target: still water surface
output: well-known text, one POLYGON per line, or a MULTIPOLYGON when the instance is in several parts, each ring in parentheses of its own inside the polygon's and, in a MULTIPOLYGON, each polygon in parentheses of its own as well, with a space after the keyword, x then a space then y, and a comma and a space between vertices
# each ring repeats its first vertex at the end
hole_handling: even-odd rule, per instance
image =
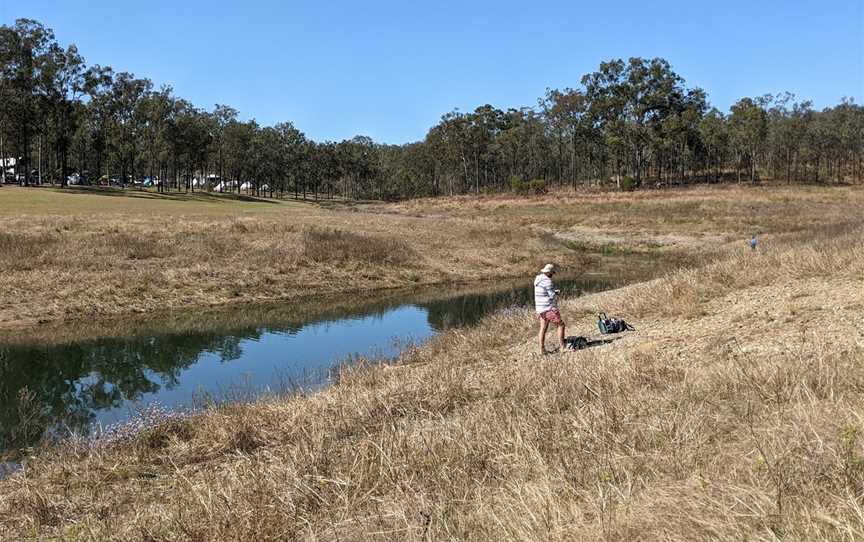
MULTIPOLYGON (((164 329, 107 338, 46 344, 0 344, 0 451, 24 447, 47 435, 87 434, 98 428, 125 421, 143 408, 156 404, 172 409, 191 407, 205 399, 248 399, 267 392, 278 392, 294 386, 315 387, 326 385, 328 371, 339 363, 359 356, 394 357, 408 344, 422 342, 441 330, 475 324, 486 314, 505 307, 529 305, 534 298, 530 283, 479 292, 415 294, 382 302, 374 301, 326 313, 281 307, 276 317, 270 313, 259 322, 249 320, 248 307, 237 309, 246 313, 220 319, 219 325, 174 331, 169 323, 164 329)), ((559 285, 569 296, 607 289, 619 285, 609 280, 558 280, 559 285)))

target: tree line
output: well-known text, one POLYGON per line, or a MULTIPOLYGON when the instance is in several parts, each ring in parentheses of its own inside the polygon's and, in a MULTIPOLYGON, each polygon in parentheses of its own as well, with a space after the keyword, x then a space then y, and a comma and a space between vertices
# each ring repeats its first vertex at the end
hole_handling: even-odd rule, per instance
POLYGON ((786 182, 861 183, 864 160, 864 108, 848 98, 822 111, 788 93, 741 98, 725 113, 711 106, 704 90, 688 86, 665 59, 636 59, 606 61, 572 88, 548 89, 535 106, 502 110, 487 104, 470 112, 450 111, 420 141, 402 145, 379 144, 364 135, 341 141, 313 142, 289 121, 270 126, 240 119, 236 110, 224 104, 207 111, 174 94, 170 86, 155 87, 151 80, 100 65, 88 66, 74 45, 61 46, 51 30, 35 20, 23 19, 0 27, 0 157, 3 183, 144 183, 162 190, 193 190, 246 191, 272 196, 396 199, 505 190, 544 191, 548 186, 613 184, 622 189, 700 182, 780 180, 786 182))

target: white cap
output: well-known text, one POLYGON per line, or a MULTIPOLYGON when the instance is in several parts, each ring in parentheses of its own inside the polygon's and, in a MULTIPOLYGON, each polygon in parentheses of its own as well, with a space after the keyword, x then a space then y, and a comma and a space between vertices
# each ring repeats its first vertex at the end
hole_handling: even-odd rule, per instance
POLYGON ((556 270, 554 265, 550 263, 546 264, 540 272, 545 274, 546 273, 555 272, 556 270))

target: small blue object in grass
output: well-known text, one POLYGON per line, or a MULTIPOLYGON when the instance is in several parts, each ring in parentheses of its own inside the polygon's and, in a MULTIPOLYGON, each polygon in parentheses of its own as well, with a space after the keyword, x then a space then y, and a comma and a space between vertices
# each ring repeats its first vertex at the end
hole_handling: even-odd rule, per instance
POLYGON ((758 241, 757 237, 758 236, 754 234, 751 238, 749 242, 751 249, 752 250, 756 250, 758 241))

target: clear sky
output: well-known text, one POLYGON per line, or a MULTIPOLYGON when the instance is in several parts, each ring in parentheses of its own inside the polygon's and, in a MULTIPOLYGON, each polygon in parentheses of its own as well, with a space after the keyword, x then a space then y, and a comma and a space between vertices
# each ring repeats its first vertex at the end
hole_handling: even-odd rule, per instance
POLYGON ((19 17, 36 18, 54 30, 61 43, 75 42, 89 64, 102 64, 173 86, 177 94, 208 110, 216 103, 227 104, 265 125, 289 120, 315 140, 337 140, 363 133, 381 142, 400 143, 421 139, 442 114, 457 107, 464 111, 486 103, 502 108, 534 105, 547 88, 573 87, 603 60, 636 56, 666 58, 689 85, 704 87, 713 105, 725 111, 737 98, 787 90, 813 101, 817 109, 835 104, 845 95, 864 103, 864 0, 733 0, 704 2, 696 0, 635 0, 516 2, 511 0, 448 2, 397 1, 157 0, 0 0, 0 23, 9 24, 19 17))

